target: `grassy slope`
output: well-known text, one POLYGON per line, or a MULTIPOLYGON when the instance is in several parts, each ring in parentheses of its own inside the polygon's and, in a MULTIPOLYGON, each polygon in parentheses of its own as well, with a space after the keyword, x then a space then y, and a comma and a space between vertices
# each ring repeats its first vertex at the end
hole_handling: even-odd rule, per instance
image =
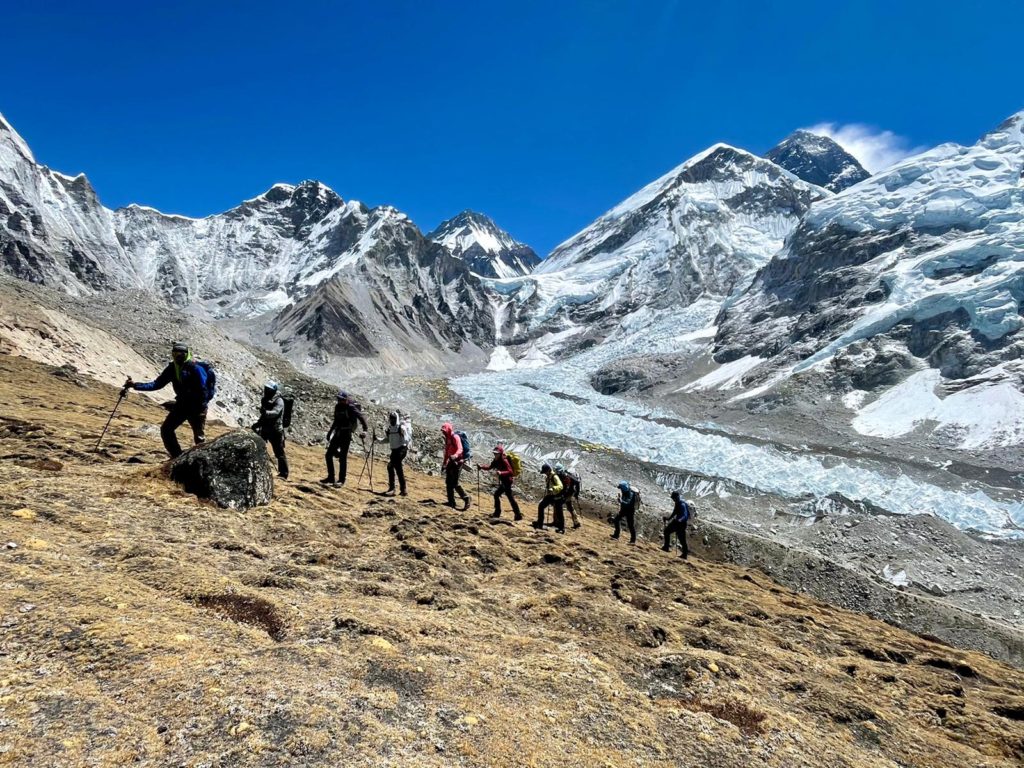
POLYGON ((594 519, 564 537, 486 518, 483 509, 454 514, 429 502, 443 498, 439 478, 413 474, 408 499, 385 499, 355 488, 321 490, 321 451, 292 445, 293 482, 279 483, 271 506, 242 513, 222 510, 182 494, 159 470, 162 453, 155 427, 164 411, 139 397, 121 409, 101 454, 90 453, 117 391, 90 380, 75 381, 20 358, 0 359, 0 548, 0 591, 0 764, 19 765, 396 765, 1011 766, 1024 760, 1024 674, 974 653, 960 652, 777 587, 756 571, 669 557, 648 541, 635 548, 608 540, 606 526, 594 519))

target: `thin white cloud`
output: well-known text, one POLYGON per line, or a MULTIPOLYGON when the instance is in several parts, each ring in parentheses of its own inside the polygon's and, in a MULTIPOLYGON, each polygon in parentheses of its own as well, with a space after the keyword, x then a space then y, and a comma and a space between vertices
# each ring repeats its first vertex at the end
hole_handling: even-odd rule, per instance
POLYGON ((872 126, 856 123, 841 125, 834 123, 820 123, 804 130, 809 132, 830 137, 856 158, 869 172, 876 173, 885 169, 909 156, 923 151, 925 147, 912 147, 906 138, 887 130, 880 130, 872 126))

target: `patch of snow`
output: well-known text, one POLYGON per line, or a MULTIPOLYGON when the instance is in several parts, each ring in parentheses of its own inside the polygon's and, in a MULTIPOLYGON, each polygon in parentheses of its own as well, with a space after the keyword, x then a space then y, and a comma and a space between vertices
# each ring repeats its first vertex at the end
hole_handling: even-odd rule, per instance
POLYGON ((765 359, 755 356, 746 356, 722 365, 698 379, 683 386, 675 391, 682 392, 716 389, 725 390, 734 388, 739 385, 740 381, 744 375, 762 363, 765 359))
POLYGON ((855 411, 859 410, 864 401, 869 394, 863 390, 852 390, 843 395, 842 400, 845 407, 855 411))
POLYGON ((486 367, 487 370, 496 371, 502 371, 516 368, 517 363, 509 352, 507 348, 503 346, 498 346, 492 352, 489 363, 486 367))
POLYGON ((901 570, 897 571, 888 565, 884 566, 882 573, 884 579, 895 586, 907 586, 909 583, 909 579, 905 570, 901 570))
POLYGON ((937 422, 939 431, 948 436, 958 446, 965 449, 1017 445, 1024 442, 1024 395, 1009 381, 998 381, 1001 365, 981 375, 995 380, 969 387, 953 393, 942 399, 934 391, 943 381, 938 370, 928 369, 915 373, 860 410, 852 422, 853 428, 861 434, 889 438, 905 435, 927 422, 937 422))

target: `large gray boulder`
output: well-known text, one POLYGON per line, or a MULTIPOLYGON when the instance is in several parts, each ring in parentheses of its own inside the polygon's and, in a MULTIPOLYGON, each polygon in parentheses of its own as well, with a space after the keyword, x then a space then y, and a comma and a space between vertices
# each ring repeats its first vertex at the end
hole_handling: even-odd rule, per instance
POLYGON ((251 431, 237 430, 191 449, 172 461, 170 468, 170 477, 183 486, 185 490, 202 498, 208 498, 224 508, 243 509, 270 503, 273 493, 273 468, 263 440, 251 431))

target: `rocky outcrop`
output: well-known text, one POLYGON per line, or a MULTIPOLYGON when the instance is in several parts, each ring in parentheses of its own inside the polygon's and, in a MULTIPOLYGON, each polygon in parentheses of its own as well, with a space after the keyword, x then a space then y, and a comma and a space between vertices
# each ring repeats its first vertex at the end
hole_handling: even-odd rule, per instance
POLYGON ((212 501, 222 507, 243 510, 256 506, 269 504, 273 495, 273 468, 268 455, 265 442, 251 431, 237 430, 191 449, 172 461, 170 467, 170 476, 188 492, 212 501))

